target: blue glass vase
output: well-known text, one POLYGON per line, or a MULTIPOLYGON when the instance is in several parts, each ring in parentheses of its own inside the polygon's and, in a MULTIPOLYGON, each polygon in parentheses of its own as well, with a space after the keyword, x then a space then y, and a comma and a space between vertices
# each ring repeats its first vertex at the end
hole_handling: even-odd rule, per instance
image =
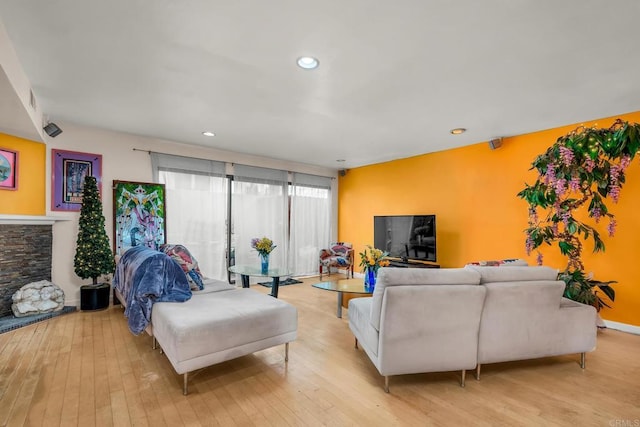
POLYGON ((376 271, 372 268, 367 268, 365 272, 365 279, 364 277, 365 285, 365 290, 370 291, 372 292, 375 287, 376 279, 376 271))
POLYGON ((269 269, 269 254, 260 254, 261 266, 261 274, 267 274, 269 269))

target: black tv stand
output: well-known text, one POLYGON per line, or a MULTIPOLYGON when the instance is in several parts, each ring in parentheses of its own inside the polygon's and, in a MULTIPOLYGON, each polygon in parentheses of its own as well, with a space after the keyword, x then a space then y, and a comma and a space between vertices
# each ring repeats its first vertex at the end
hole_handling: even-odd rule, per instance
POLYGON ((408 259, 403 259, 401 260, 390 260, 389 267, 404 268, 440 268, 440 265, 435 263, 425 261, 408 259))

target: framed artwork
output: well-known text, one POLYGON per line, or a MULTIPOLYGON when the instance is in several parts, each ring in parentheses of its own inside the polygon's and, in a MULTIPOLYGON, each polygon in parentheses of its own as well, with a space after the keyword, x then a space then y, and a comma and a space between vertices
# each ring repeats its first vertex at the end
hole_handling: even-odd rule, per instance
POLYGON ((82 194, 85 176, 95 176, 100 194, 102 190, 102 156, 98 154, 94 154, 52 149, 52 188, 51 195, 52 205, 51 207, 53 211, 80 211, 82 203, 82 194))
POLYGON ((17 190, 17 182, 18 176, 17 172, 18 164, 18 152, 2 148, 0 148, 0 189, 9 190, 17 190))
POLYGON ((129 248, 143 245, 157 250, 161 244, 166 243, 166 211, 165 188, 164 184, 121 181, 113 180, 114 230, 114 251, 115 255, 121 255, 129 248))

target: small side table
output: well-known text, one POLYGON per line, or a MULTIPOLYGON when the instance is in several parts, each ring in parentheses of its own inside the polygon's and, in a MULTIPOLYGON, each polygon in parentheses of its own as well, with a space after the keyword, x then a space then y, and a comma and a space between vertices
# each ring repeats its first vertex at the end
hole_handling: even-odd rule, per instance
POLYGON ((337 292, 337 317, 342 318, 342 310, 343 294, 346 293, 351 294, 370 295, 374 292, 372 288, 365 288, 363 279, 361 278, 344 279, 331 282, 322 282, 314 284, 311 286, 323 290, 337 292))
POLYGON ((110 290, 111 288, 109 282, 96 285, 83 285, 80 289, 81 311, 94 311, 108 308, 109 304, 110 290))

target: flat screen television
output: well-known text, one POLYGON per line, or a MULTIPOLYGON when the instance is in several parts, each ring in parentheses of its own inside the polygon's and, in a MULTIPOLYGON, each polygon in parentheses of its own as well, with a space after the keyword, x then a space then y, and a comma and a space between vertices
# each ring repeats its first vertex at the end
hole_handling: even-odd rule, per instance
POLYGON ((436 262, 436 215, 397 215, 395 216, 374 216, 374 246, 389 253, 390 258, 405 261, 423 261, 436 262))

